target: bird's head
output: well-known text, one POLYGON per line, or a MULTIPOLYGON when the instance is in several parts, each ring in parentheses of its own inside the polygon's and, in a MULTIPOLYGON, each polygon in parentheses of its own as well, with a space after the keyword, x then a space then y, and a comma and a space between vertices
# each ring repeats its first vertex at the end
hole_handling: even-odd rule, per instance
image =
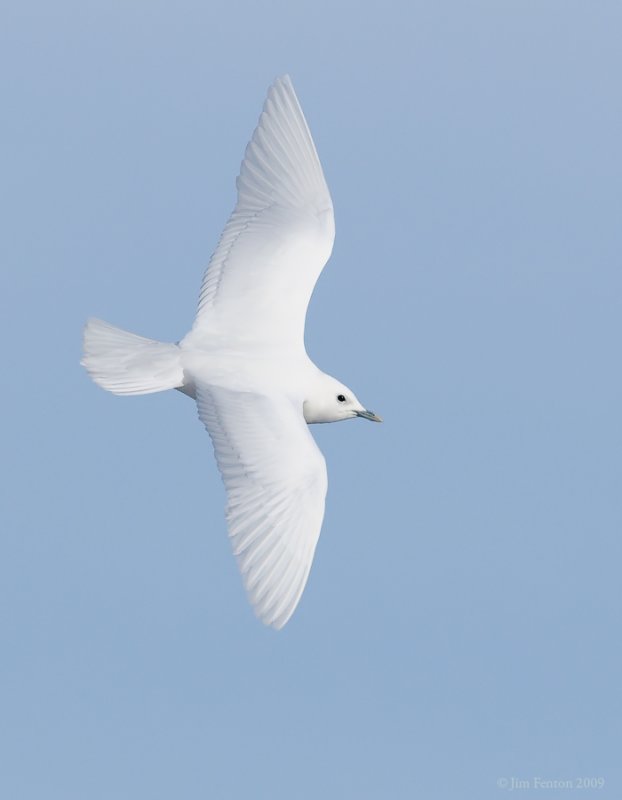
POLYGON ((377 422, 383 422, 379 416, 365 408, 349 388, 330 376, 322 374, 320 379, 315 383, 304 402, 303 409, 306 423, 321 423, 334 422, 359 417, 377 422))

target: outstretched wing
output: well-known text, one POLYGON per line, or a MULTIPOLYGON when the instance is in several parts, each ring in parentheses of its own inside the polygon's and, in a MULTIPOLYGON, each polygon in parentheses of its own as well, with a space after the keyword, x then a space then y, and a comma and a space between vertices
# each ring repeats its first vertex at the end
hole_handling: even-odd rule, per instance
POLYGON ((289 77, 276 80, 270 89, 257 127, 247 148, 237 181, 238 201, 209 264, 202 283, 198 309, 192 332, 193 337, 218 333, 238 342, 251 341, 256 345, 303 344, 305 316, 310 297, 318 277, 331 253, 334 239, 334 221, 332 203, 313 141, 289 77))
POLYGON ((297 606, 307 580, 323 520, 327 481, 325 461, 305 423, 302 410, 286 399, 198 384, 195 390, 199 415, 210 435, 227 493, 227 520, 229 534, 249 599, 258 617, 266 624, 278 629, 284 626, 297 606))

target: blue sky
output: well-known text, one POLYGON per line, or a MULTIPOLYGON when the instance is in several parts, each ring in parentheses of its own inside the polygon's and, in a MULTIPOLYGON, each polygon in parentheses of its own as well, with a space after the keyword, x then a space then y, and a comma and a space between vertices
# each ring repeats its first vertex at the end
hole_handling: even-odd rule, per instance
POLYGON ((622 134, 620 4, 612 2, 333 3, 323 2, 22 2, 3 4, 0 43, 2 102, 0 285, 2 294, 4 499, 0 507, 0 796, 22 800, 212 798, 500 798, 509 793, 498 780, 604 778, 605 786, 580 797, 618 798, 622 790, 620 596, 621 535, 622 134), (190 326, 204 267, 235 200, 234 178, 271 80, 289 71, 312 129, 335 203, 337 228, 335 252, 316 289, 308 317, 307 344, 311 356, 386 419, 383 427, 359 422, 313 428, 328 463, 330 484, 324 528, 307 591, 291 623, 279 634, 260 626, 247 605, 224 529, 224 495, 211 450, 191 402, 177 393, 120 400, 97 389, 79 367, 81 325, 90 314, 154 338, 177 340, 190 326))

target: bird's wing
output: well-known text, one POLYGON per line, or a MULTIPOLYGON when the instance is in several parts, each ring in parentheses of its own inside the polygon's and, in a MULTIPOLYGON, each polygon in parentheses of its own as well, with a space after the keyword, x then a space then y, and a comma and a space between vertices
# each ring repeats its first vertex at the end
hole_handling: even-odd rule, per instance
POLYGON ((281 629, 297 606, 307 580, 323 520, 327 481, 325 461, 304 420, 302 409, 285 397, 274 397, 198 384, 196 394, 199 415, 210 435, 227 493, 227 520, 229 534, 248 595, 256 614, 266 624, 281 629))
POLYGON ((256 129, 248 145, 237 182, 238 197, 236 206, 224 230, 204 276, 192 334, 199 336, 220 333, 227 338, 269 345, 285 342, 303 344, 305 316, 310 297, 318 277, 331 253, 334 239, 334 221, 332 203, 314 143, 289 77, 285 76, 276 80, 270 89, 256 129))

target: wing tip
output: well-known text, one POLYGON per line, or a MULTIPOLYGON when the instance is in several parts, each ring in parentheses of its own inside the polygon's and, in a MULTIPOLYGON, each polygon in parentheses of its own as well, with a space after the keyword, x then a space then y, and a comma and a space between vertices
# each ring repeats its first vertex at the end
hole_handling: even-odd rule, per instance
POLYGON ((274 93, 281 93, 287 96, 291 99, 295 100, 296 105, 300 108, 300 103, 296 94, 291 77, 288 73, 285 73, 276 77, 270 87, 266 99, 266 104, 274 93))
POLYGON ((290 74, 286 72, 279 75, 277 75, 273 82, 272 86, 284 85, 289 88, 293 89, 293 84, 290 74))

